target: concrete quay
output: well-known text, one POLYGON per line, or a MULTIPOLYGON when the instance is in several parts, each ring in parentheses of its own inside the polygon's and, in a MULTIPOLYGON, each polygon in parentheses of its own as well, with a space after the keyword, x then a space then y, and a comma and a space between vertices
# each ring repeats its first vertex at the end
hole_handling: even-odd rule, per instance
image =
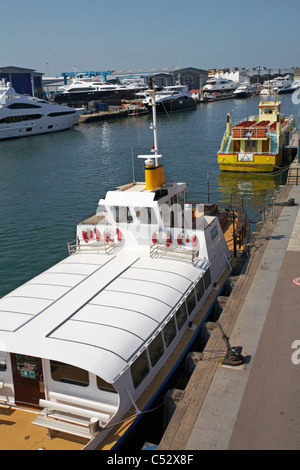
POLYGON ((243 272, 238 278, 221 314, 219 321, 232 346, 242 346, 245 362, 242 366, 230 367, 222 365, 222 359, 227 351, 220 328, 213 329, 203 354, 202 360, 197 363, 160 443, 158 450, 300 450, 300 226, 300 185, 288 185, 283 188, 274 208, 273 217, 269 216, 256 238, 243 272), (284 205, 291 197, 296 201, 294 206, 284 205))

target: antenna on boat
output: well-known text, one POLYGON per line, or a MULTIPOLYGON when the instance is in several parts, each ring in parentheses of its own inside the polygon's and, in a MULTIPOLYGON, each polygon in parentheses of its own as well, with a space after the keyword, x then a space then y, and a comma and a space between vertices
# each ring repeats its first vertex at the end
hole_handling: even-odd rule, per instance
MULTIPOLYGON (((148 85, 149 93, 151 97, 152 112, 153 118, 153 122, 151 126, 152 131, 153 129, 154 135, 154 146, 152 150, 155 155, 159 155, 158 150, 157 129, 157 122, 156 109, 155 94, 155 90, 154 81, 153 77, 149 77, 148 80, 148 85)), ((159 165, 157 156, 155 159, 155 165, 157 166, 159 165)))

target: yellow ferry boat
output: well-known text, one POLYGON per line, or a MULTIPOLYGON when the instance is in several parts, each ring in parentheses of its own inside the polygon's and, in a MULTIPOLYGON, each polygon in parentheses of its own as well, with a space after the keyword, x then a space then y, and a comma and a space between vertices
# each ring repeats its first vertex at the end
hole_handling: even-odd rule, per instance
POLYGON ((227 114, 227 122, 226 129, 218 156, 218 163, 221 171, 229 171, 272 172, 282 168, 283 149, 290 132, 294 130, 294 121, 293 116, 284 116, 280 114, 281 103, 278 99, 276 94, 270 93, 267 95, 262 95, 259 106, 259 115, 250 117, 238 123, 232 124, 231 115, 227 114))

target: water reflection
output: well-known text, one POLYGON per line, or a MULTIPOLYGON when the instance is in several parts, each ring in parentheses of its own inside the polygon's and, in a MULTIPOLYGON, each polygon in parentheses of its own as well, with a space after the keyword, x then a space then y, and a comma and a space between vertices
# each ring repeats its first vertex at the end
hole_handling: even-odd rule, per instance
POLYGON ((221 172, 218 177, 219 195, 219 201, 228 203, 231 202, 241 203, 247 211, 249 219, 258 221, 255 217, 259 217, 260 213, 265 207, 266 202, 269 202, 275 191, 278 186, 285 183, 283 182, 287 175, 272 175, 274 174, 258 175, 245 173, 229 172, 221 172))

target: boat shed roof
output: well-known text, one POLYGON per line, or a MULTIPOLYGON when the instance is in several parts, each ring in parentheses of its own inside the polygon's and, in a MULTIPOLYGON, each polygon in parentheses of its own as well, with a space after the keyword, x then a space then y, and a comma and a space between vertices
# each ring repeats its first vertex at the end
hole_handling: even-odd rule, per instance
POLYGON ((122 251, 115 255, 108 255, 97 253, 77 252, 26 283, 0 300, 0 350, 30 355, 69 363, 82 368, 87 369, 111 383, 130 365, 145 345, 168 318, 173 309, 202 271, 201 267, 176 260, 142 258, 135 253, 124 255, 122 251))

